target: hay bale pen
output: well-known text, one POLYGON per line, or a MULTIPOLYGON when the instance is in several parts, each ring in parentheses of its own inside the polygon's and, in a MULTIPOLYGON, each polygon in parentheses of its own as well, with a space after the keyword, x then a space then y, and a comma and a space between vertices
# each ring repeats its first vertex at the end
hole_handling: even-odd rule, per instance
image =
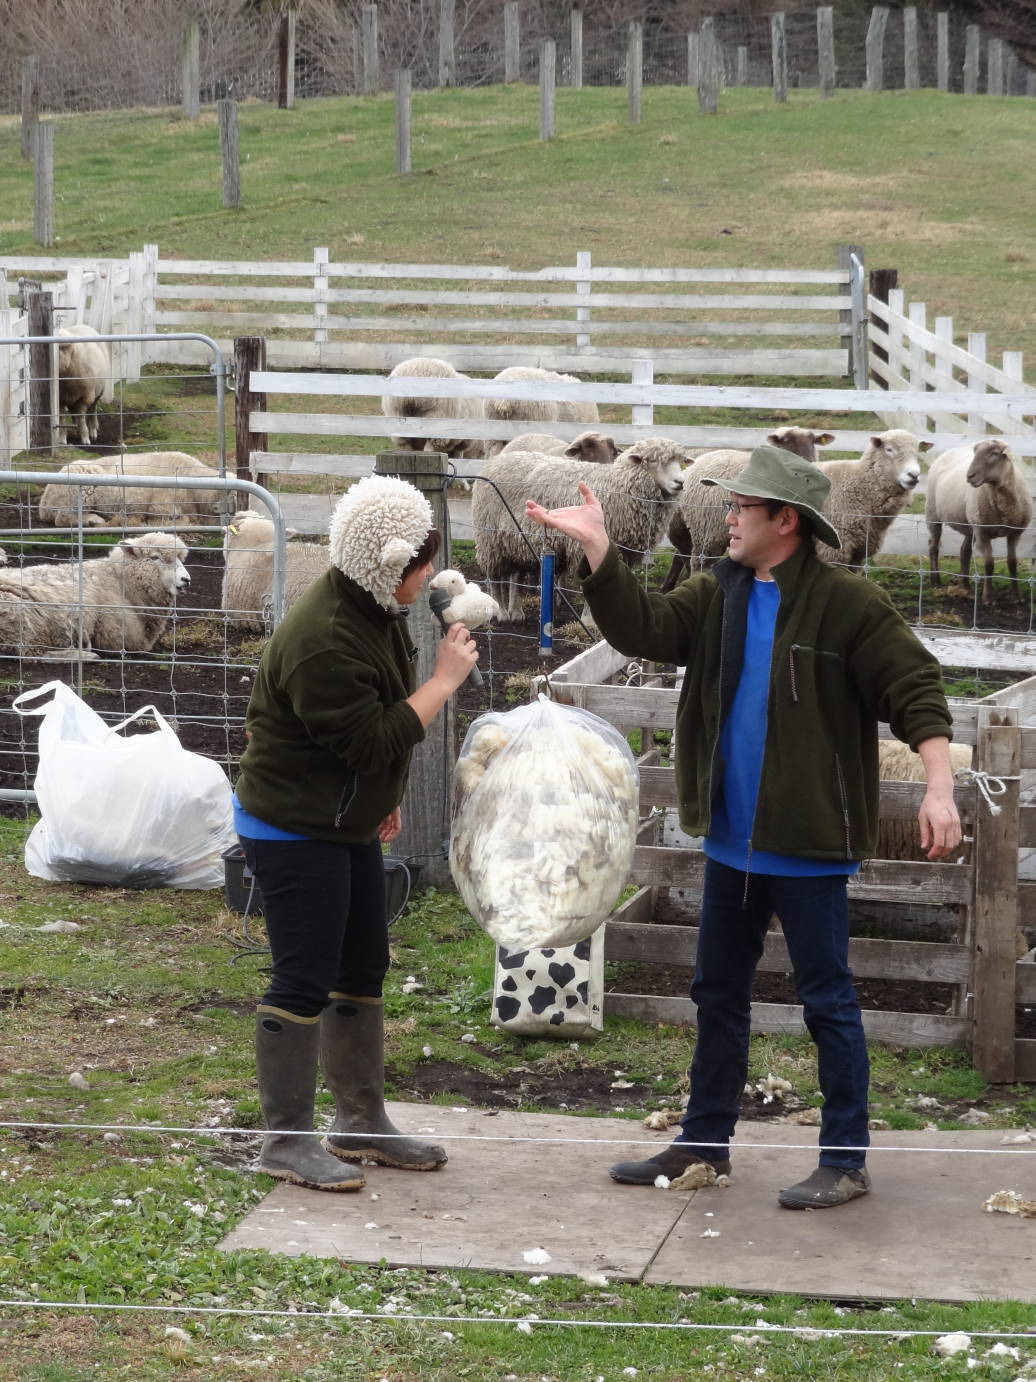
MULTIPOLYGON (((996 815, 973 783, 959 786, 956 795, 965 829, 975 840, 966 864, 870 860, 849 883, 851 926, 850 960, 856 979, 951 987, 954 997, 946 1013, 863 1009, 867 1037, 906 1047, 959 1044, 967 1047, 978 1070, 991 1082, 1036 1081, 1036 1040, 1015 1036, 1016 1006, 1036 1004, 1036 961, 1018 958, 1017 929, 1036 914, 1036 883, 1019 879, 1019 849, 1036 847, 1036 804, 1022 803, 1022 776, 1036 769, 1036 676, 981 700, 951 700, 956 739, 975 745, 975 767, 1005 781, 996 815)), ((655 819, 643 829, 629 881, 638 888, 606 922, 605 958, 618 964, 680 966, 689 977, 694 961, 705 856, 699 847, 663 843, 662 821, 676 804, 673 768, 661 765, 656 749, 641 756, 641 817, 655 819)), ((640 685, 628 685, 630 662, 602 641, 549 676, 555 698, 596 713, 622 729, 672 730, 679 692, 646 669, 640 685)), ((690 998, 611 991, 605 995, 605 1014, 693 1026, 696 1010, 690 998)), ((800 1006, 755 1001, 752 1012, 753 1031, 775 1033, 805 1032, 800 1006)), ((888 782, 882 785, 881 816, 906 820, 915 816, 925 787, 920 783, 888 782)), ((768 936, 759 974, 787 974, 791 969, 782 933, 773 929, 768 936)))

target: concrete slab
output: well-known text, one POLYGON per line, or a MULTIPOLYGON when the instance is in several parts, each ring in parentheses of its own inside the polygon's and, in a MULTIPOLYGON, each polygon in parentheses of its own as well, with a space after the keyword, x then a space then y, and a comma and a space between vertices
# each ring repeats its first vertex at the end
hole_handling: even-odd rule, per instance
POLYGON ((249 1249, 402 1266, 556 1274, 603 1272, 612 1278, 691 1287, 718 1285, 747 1292, 790 1292, 835 1299, 1019 1300, 1036 1303, 1036 1221, 982 1210, 983 1202, 997 1190, 1012 1188, 1031 1198, 1036 1184, 1036 1146, 1005 1147, 1001 1132, 877 1133, 870 1159, 874 1188, 870 1195, 833 1213, 781 1211, 776 1190, 801 1178, 814 1165, 814 1130, 786 1125, 742 1125, 732 1186, 684 1193, 616 1186, 606 1178, 611 1161, 650 1154, 644 1143, 668 1144, 671 1133, 648 1134, 637 1124, 623 1120, 390 1105, 396 1125, 446 1139, 451 1162, 437 1174, 415 1175, 367 1166, 367 1187, 356 1194, 330 1195, 281 1184, 219 1244, 224 1250, 249 1249), (538 1247, 550 1255, 549 1263, 528 1263, 522 1254, 538 1247))
POLYGON ((611 1196, 605 1169, 611 1161, 641 1154, 636 1145, 646 1135, 639 1125, 617 1120, 527 1115, 399 1104, 389 1108, 400 1129, 428 1132, 432 1137, 469 1136, 503 1140, 444 1143, 451 1157, 447 1167, 433 1174, 408 1174, 375 1166, 364 1167, 368 1185, 360 1192, 333 1195, 281 1184, 219 1244, 226 1250, 246 1248, 401 1266, 475 1269, 569 1275, 587 1271, 605 1273, 612 1279, 641 1280, 657 1249, 685 1209, 686 1196, 611 1196), (542 1264, 525 1262, 524 1251, 545 1250, 551 1260, 542 1264), (633 1139, 630 1147, 569 1139, 633 1139), (522 1139, 558 1138, 562 1145, 526 1140, 522 1139))
POLYGON ((814 1165, 806 1128, 749 1125, 739 1128, 739 1139, 747 1145, 736 1154, 731 1188, 699 1190, 654 1259, 644 1281, 687 1286, 722 1285, 749 1292, 781 1291, 828 1298, 890 1300, 915 1297, 945 1301, 1008 1299, 1036 1302, 1036 1220, 982 1210, 983 1202, 998 1189, 1016 1189, 1028 1196, 1036 1182, 1036 1146, 1024 1151, 1003 1146, 1001 1132, 876 1132, 868 1163, 874 1185, 870 1194, 835 1211, 785 1211, 776 1203, 777 1190, 801 1179, 814 1165), (1019 1153, 1010 1155, 964 1155, 959 1149, 1019 1153), (921 1152, 880 1151, 884 1148, 923 1147, 921 1152), (781 1144, 775 1148, 750 1145, 755 1143, 781 1144))

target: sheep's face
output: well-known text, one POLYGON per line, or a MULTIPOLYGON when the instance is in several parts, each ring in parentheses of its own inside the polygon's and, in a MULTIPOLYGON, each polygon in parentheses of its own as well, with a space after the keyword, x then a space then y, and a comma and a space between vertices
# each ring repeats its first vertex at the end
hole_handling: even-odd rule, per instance
POLYGON ((467 583, 464 577, 460 572, 450 569, 444 569, 435 575, 429 583, 429 589, 445 590, 451 598, 461 593, 465 588, 467 583))
POLYGON ((589 430, 579 435, 564 451, 565 456, 596 464, 610 464, 618 456, 618 450, 612 438, 589 430))
POLYGON ((141 538, 124 540, 116 550, 125 561, 152 562, 157 571, 160 584, 171 596, 190 585, 190 576, 181 558, 188 551, 183 542, 166 534, 148 534, 141 538))
POLYGON ((686 463, 686 456, 682 448, 676 443, 663 438, 649 438, 632 446, 622 453, 620 460, 625 464, 644 467, 652 476, 657 487, 666 499, 674 498, 683 488, 682 473, 686 463))
POLYGON ((779 428, 768 436, 768 441, 812 463, 817 461, 816 448, 829 445, 835 440, 834 433, 817 433, 808 429, 796 427, 779 428))
POLYGON ((976 489, 986 483, 1000 483, 1005 473, 1012 465, 1012 455, 1008 446, 997 438, 977 443, 974 448, 973 457, 966 474, 967 483, 976 489))
POLYGON ((898 485, 903 492, 911 492, 919 482, 922 472, 919 457, 919 440, 910 432, 900 429, 895 429, 888 432, 870 437, 874 464, 881 467, 898 485))

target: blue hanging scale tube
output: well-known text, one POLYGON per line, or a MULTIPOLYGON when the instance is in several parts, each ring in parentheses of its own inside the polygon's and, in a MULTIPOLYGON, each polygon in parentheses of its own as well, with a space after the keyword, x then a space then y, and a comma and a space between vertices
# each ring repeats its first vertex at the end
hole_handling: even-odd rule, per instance
POLYGON ((553 649, 554 583, 555 558, 553 554, 544 554, 540 560, 540 598, 539 621, 539 656, 544 657, 549 656, 553 649))

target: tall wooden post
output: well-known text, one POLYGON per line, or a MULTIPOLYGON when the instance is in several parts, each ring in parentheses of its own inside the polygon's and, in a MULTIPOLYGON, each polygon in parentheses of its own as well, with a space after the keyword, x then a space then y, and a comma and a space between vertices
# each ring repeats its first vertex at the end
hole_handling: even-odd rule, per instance
MULTIPOLYGON (((894 268, 872 270, 869 276, 869 295, 887 304, 889 300, 889 291, 898 287, 898 270, 894 268)), ((887 362, 889 357, 886 349, 875 343, 869 347, 880 361, 887 362)), ((868 386, 876 388, 888 388, 887 382, 881 377, 875 375, 868 378, 868 386)), ((871 323, 884 334, 886 330, 886 321, 872 312, 870 319, 871 323)))
POLYGON ((699 35, 699 55, 698 100, 700 113, 716 113, 718 109, 719 89, 720 84, 718 54, 714 18, 709 15, 701 19, 699 35))
POLYGON ((440 0, 438 83, 440 88, 453 87, 456 83, 455 30, 455 7, 454 0, 440 0))
POLYGON ((699 85, 700 75, 700 33, 697 29, 687 34, 687 84, 695 88, 699 85))
POLYGON ((183 31, 182 50, 182 85, 181 100, 183 117, 193 120, 200 116, 200 29, 197 20, 192 20, 186 24, 183 31))
MULTIPOLYGON (((866 321, 860 309, 860 304, 854 301, 852 283, 842 285, 840 292, 848 297, 848 307, 839 313, 843 339, 848 335, 848 376, 853 379, 855 388, 862 389, 866 384, 866 321)), ((854 256, 862 264, 864 253, 863 245, 844 244, 837 247, 837 262, 840 269, 852 271, 852 260, 854 256)))
POLYGON ((937 86, 940 91, 949 91, 950 87, 949 76, 949 16, 947 11, 938 11, 937 16, 937 52, 936 56, 937 78, 937 86))
POLYGON ((241 199, 240 176, 238 109, 235 101, 222 99, 217 101, 217 112, 223 176, 223 207, 234 208, 240 206, 241 199))
POLYGON ((781 11, 770 14, 772 78, 774 101, 782 104, 787 101, 788 93, 787 56, 785 29, 785 13, 781 11))
MULTIPOLYGON (((407 789, 402 805, 403 831, 391 849, 396 856, 413 860, 419 865, 421 885, 453 890, 446 854, 449 826, 453 773, 456 754, 456 713, 453 699, 428 729, 425 740, 416 746, 412 757, 407 789)), ((446 530, 446 457, 436 452, 386 451, 377 453, 374 469, 376 474, 396 476, 419 488, 431 505, 434 525, 444 534, 446 530)), ((430 614, 424 597, 412 608, 408 631, 418 651, 416 676, 419 684, 431 676, 441 631, 430 614)), ((445 542, 436 559, 437 570, 451 566, 450 552, 445 542)))
POLYGON ((582 89, 583 83, 583 14, 578 5, 574 5, 570 12, 570 59, 571 65, 570 84, 572 89, 582 89))
POLYGON ((250 389, 251 372, 265 370, 267 359, 266 341, 264 337, 235 337, 234 344, 235 399, 235 467, 237 479, 254 480, 251 459, 253 451, 265 450, 266 434, 251 431, 252 412, 265 411, 267 406, 267 394, 250 389))
POLYGON ((396 70, 395 85, 395 130, 396 152, 395 170, 397 174, 409 174, 412 168, 411 157, 411 123, 412 95, 411 74, 410 69, 401 69, 396 70))
POLYGON ((539 81, 539 139, 544 140, 552 138, 555 132, 556 53, 556 45, 554 40, 548 39, 541 43, 539 81))
POLYGON ((981 38, 981 31, 979 25, 967 25, 965 32, 965 52, 963 70, 963 94, 968 95, 975 95, 978 91, 978 86, 981 38))
POLYGON ((826 99, 833 96, 836 79, 836 70, 833 17, 833 6, 821 6, 817 10, 818 66, 821 97, 826 99))
POLYGON ((54 243, 54 127, 52 121, 39 121, 35 127, 34 140, 34 239, 40 246, 49 247, 54 243))
POLYGON ((39 120, 40 106, 40 58, 34 54, 24 58, 22 64, 21 109, 21 157, 27 160, 33 158, 35 130, 39 120))
POLYGON ((748 85, 748 76, 749 68, 748 49, 746 45, 736 45, 736 68, 735 85, 741 88, 748 85))
MULTIPOLYGON (((37 455, 51 455, 54 448, 54 419, 52 403, 52 382, 54 370, 54 347, 46 343, 29 345, 29 371, 28 406, 29 414, 28 445, 31 452, 37 455)), ((52 336, 54 329, 53 294, 32 284, 21 294, 27 317, 27 334, 31 336, 52 336)))
POLYGON ((908 90, 916 90, 920 88, 920 78, 918 44, 917 10, 915 6, 906 6, 903 11, 904 71, 904 88, 908 90))
POLYGON ((1002 39, 989 39, 987 54, 987 94, 991 96, 1004 96, 1004 44, 1002 39))
POLYGON ((506 0, 504 7, 504 83, 509 84, 518 82, 520 78, 520 24, 518 0, 506 0))
POLYGON ((295 71, 296 27, 297 13, 294 5, 290 5, 281 16, 278 37, 278 109, 293 109, 295 104, 295 71))
POLYGON ((377 93, 380 83, 378 45, 378 9, 376 4, 363 4, 361 14, 363 93, 368 95, 377 93))
POLYGON ((872 92, 881 92, 884 86, 883 62, 884 56, 884 38, 890 10, 887 6, 874 6, 871 13, 866 39, 866 70, 865 89, 872 92))
POLYGON ((631 123, 640 123, 643 79, 643 25, 641 21, 629 21, 628 30, 627 61, 627 78, 629 118, 631 123))

